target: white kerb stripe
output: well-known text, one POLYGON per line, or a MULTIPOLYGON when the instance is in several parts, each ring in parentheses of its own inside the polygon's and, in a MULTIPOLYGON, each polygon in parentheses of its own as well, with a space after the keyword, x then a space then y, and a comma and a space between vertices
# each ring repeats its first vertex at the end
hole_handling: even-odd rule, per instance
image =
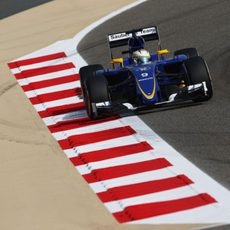
POLYGON ((59 115, 49 117, 45 118, 43 118, 44 123, 48 126, 56 124, 57 122, 70 120, 74 119, 87 117, 87 114, 85 110, 79 110, 77 111, 71 112, 59 115))
POLYGON ((15 74, 22 72, 22 71, 34 69, 44 67, 48 67, 53 65, 62 64, 66 63, 66 62, 65 58, 61 58, 57 59, 41 62, 33 64, 26 65, 11 69, 12 73, 15 74))
POLYGON ((184 187, 169 190, 150 194, 146 195, 138 196, 126 199, 115 201, 104 203, 107 208, 113 213, 122 211, 127 207, 135 205, 146 204, 156 202, 168 201, 173 200, 189 197, 194 196, 199 194, 189 185, 184 187), (120 204, 122 204, 122 209, 120 205, 120 204))
POLYGON ((68 105, 72 104, 79 103, 83 102, 83 98, 82 100, 79 96, 72 96, 74 97, 63 98, 65 99, 56 100, 48 102, 40 103, 42 104, 35 104, 34 106, 35 108, 38 112, 43 111, 47 109, 48 109, 59 106, 68 105))
MULTIPOLYGON (((78 128, 67 130, 65 132, 66 136, 70 136, 80 134, 91 133, 96 132, 103 131, 115 128, 124 127, 124 125, 121 121, 117 120, 112 121, 104 122, 100 124, 91 125, 80 128, 78 128)), ((56 140, 61 140, 66 138, 64 137, 62 131, 60 132, 53 133, 54 136, 56 140)))
MULTIPOLYGON (((77 147, 75 150, 71 149, 65 150, 64 151, 68 158, 74 157, 78 155, 78 154, 82 154, 86 152, 90 152, 94 151, 103 150, 116 147, 120 147, 133 144, 136 144, 140 142, 132 135, 131 136, 127 136, 109 140, 104 141, 90 144, 77 147), (76 151, 75 151, 77 148, 77 154, 76 151)), ((63 131, 63 135, 65 136, 65 131, 63 131)))
MULTIPOLYGON (((119 146, 121 146, 121 143, 118 143, 123 140, 124 140, 124 137, 118 137, 120 138, 115 138, 108 140, 98 142, 90 144, 83 145, 78 147, 78 150, 81 152, 87 152, 91 151, 104 150, 106 148, 111 147, 111 149, 114 145, 119 146)), ((133 143, 139 143, 139 141, 135 138, 135 134, 129 136, 131 140, 132 139, 133 139, 133 143)), ((125 144, 127 144, 126 142, 125 144)))
POLYGON ((134 184, 151 181, 164 179, 179 175, 180 174, 173 174, 168 168, 164 168, 162 169, 154 170, 146 172, 139 173, 127 176, 125 176, 117 178, 105 180, 104 181, 91 183, 90 186, 94 191, 96 193, 103 192, 107 190, 108 189, 117 187, 122 186, 134 184), (100 185, 103 184, 104 186, 100 185))
POLYGON ((64 90, 77 88, 80 87, 80 81, 75 81, 73 82, 67 83, 54 86, 38 89, 30 91, 25 92, 25 94, 26 94, 28 98, 34 97, 34 94, 39 95, 40 95, 48 93, 59 92, 64 90))
MULTIPOLYGON (((78 166, 76 167, 80 174, 82 175, 86 174, 91 173, 92 170, 108 168, 109 167, 119 166, 136 163, 143 162, 159 158, 160 157, 158 157, 149 151, 145 151, 147 152, 144 152, 133 154, 127 156, 119 157, 101 161, 95 162, 91 162, 86 165, 88 166, 84 165, 78 166)), ((84 154, 82 154, 83 159, 84 158, 84 154)))
POLYGON ((64 70, 51 73, 40 75, 39 75, 32 77, 21 79, 17 80, 20 86, 24 86, 29 84, 30 83, 39 82, 41 81, 54 79, 62 77, 67 77, 74 74, 77 74, 74 68, 69 69, 65 70, 64 70))

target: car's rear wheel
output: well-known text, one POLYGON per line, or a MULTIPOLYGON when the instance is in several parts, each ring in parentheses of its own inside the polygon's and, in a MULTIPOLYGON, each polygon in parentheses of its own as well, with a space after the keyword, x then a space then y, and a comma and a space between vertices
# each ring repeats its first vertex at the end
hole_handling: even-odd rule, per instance
POLYGON ((191 85, 198 84, 204 82, 206 83, 207 91, 205 96, 202 96, 196 99, 193 100, 197 102, 200 101, 206 101, 210 99, 213 95, 212 84, 208 67, 206 63, 202 57, 198 56, 199 57, 194 57, 189 59, 184 62, 185 69, 188 80, 188 84, 191 85))
POLYGON ((98 76, 93 75, 89 77, 88 77, 85 83, 85 102, 88 116, 92 119, 96 119, 100 117, 101 115, 98 110, 95 103, 106 102, 110 101, 110 96, 109 92, 107 79, 102 75, 96 75, 98 76))
POLYGON ((199 56, 198 52, 196 48, 184 48, 186 49, 181 49, 174 52, 174 56, 182 55, 182 54, 187 56, 189 58, 195 57, 199 56))

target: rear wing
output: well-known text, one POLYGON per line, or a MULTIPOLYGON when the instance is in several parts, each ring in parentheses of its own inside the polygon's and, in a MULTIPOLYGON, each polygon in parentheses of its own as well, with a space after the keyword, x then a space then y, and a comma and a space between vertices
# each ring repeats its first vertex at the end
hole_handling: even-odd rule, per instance
MULTIPOLYGON (((112 49, 115 48, 129 45, 128 43, 130 39, 131 38, 135 36, 140 37, 144 39, 144 42, 157 40, 158 42, 158 50, 162 49, 161 48, 161 44, 159 32, 157 26, 150 26, 152 27, 147 27, 123 32, 119 32, 111 34, 108 34, 107 37, 110 53, 111 60, 113 57, 112 49)), ((129 51, 123 51, 122 54, 129 53, 129 51)))
POLYGON ((158 40, 158 42, 160 42, 160 38, 157 26, 151 26, 153 27, 148 27, 139 29, 135 29, 130 31, 114 33, 115 34, 108 34, 108 38, 109 46, 110 48, 114 48, 123 46, 128 45, 128 40, 135 34, 139 37, 141 36, 145 41, 158 40))

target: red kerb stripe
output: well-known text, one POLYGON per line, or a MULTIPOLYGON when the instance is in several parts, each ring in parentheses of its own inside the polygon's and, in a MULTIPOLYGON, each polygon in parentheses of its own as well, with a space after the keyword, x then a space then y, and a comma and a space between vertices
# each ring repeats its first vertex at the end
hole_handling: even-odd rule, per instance
POLYGON ((68 137, 68 139, 66 139, 58 141, 60 146, 63 148, 61 149, 69 149, 74 147, 93 143, 107 140, 120 137, 131 135, 137 132, 134 130, 129 126, 125 126, 125 127, 111 129, 109 130, 102 131, 90 133, 75 135, 68 137))
POLYGON ((75 68, 74 64, 72 63, 63 63, 65 64, 60 64, 56 65, 43 67, 34 69, 27 70, 23 71, 20 73, 16 73, 15 76, 17 79, 21 79, 36 76, 51 73, 68 69, 75 68))
POLYGON ((80 102, 80 103, 69 104, 61 106, 59 106, 47 109, 43 111, 38 112, 41 117, 42 118, 58 115, 67 113, 76 111, 77 110, 84 109, 85 107, 85 106, 84 102, 80 102))
POLYGON ((80 156, 76 157, 70 158, 71 162, 76 166, 98 161, 124 156, 141 152, 149 151, 150 150, 154 148, 151 146, 146 142, 139 142, 141 143, 134 144, 118 147, 89 152, 88 153, 80 154, 80 156))
POLYGON ((43 88, 67 83, 77 81, 79 80, 79 75, 77 74, 72 74, 74 75, 65 76, 58 78, 47 80, 31 83, 27 85, 23 86, 22 87, 24 91, 29 91, 43 88))
POLYGON ((83 176, 88 183, 92 183, 104 180, 135 174, 153 170, 156 170, 172 166, 170 162, 169 162, 164 158, 157 158, 159 159, 155 159, 147 161, 129 164, 124 165, 116 166, 100 169, 93 170, 91 173, 83 175, 83 176))
POLYGON ((96 120, 92 120, 89 118, 88 117, 75 119, 63 121, 57 122, 56 124, 48 126, 48 127, 52 134, 53 133, 67 130, 84 127, 92 125, 104 123, 115 120, 121 118, 117 116, 113 116, 115 117, 110 117, 103 119, 96 120))
POLYGON ((113 214, 117 220, 121 223, 143 219, 157 216, 172 213, 191 209, 210 204, 217 202, 213 197, 206 193, 203 193, 198 195, 174 200, 160 202, 156 202, 148 204, 136 205, 127 207, 124 211, 113 213, 113 214))
POLYGON ((16 61, 14 62, 8 63, 9 68, 11 69, 16 68, 22 66, 34 64, 47 61, 53 60, 66 57, 66 54, 63 52, 59 52, 61 53, 56 53, 42 56, 34 58, 27 59, 23 60, 16 61))
POLYGON ((60 91, 38 95, 37 97, 30 98, 31 103, 35 105, 36 104, 38 104, 51 101, 62 99, 70 97, 77 96, 81 95, 81 88, 75 88, 77 89, 72 89, 60 91))
POLYGON ((144 195, 163 191, 173 189, 180 187, 186 186, 193 183, 189 178, 184 175, 177 175, 179 176, 169 178, 152 181, 145 182, 134 184, 123 186, 112 188, 105 192, 102 192, 97 194, 102 201, 103 202, 109 202, 111 201, 124 199, 132 197, 144 195))

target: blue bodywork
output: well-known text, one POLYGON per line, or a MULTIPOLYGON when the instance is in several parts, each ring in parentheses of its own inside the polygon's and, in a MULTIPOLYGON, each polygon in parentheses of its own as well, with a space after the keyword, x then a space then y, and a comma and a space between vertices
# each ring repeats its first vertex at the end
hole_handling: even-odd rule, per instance
MULTIPOLYGON (((189 58, 185 55, 179 55, 173 58, 167 59, 162 55, 158 56, 157 54, 153 53, 151 56, 151 61, 145 64, 135 64, 131 57, 124 59, 123 64, 114 69, 103 70, 103 74, 108 77, 112 76, 117 75, 122 71, 124 75, 128 76, 131 75, 135 77, 136 93, 142 105, 145 105, 157 103, 164 101, 161 90, 160 86, 173 85, 180 85, 180 79, 176 76, 168 76, 165 72, 164 66, 171 63, 177 63, 182 62, 189 58)), ((133 84, 127 84, 126 87, 127 92, 130 89, 127 87, 133 87, 133 84)), ((102 73, 102 70, 97 72, 102 73)))

